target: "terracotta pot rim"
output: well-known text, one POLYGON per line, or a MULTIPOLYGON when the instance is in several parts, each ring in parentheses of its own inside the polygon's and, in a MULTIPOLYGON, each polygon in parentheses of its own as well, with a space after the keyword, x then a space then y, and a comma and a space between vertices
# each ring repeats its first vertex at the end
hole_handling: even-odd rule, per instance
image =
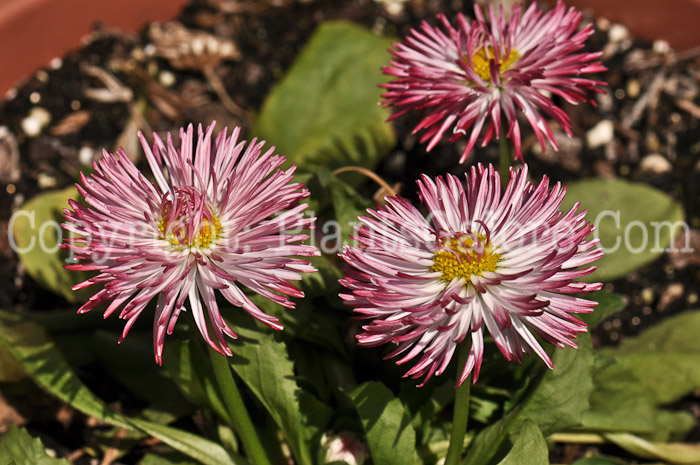
POLYGON ((175 17, 189 0, 125 0, 113 1, 91 0, 3 0, 0 5, 0 61, 3 65, 3 70, 0 74, 0 98, 39 68, 49 63, 53 58, 64 56, 67 52, 80 46, 81 39, 90 33, 98 23, 126 31, 137 31, 147 23, 153 21, 164 21, 175 17))

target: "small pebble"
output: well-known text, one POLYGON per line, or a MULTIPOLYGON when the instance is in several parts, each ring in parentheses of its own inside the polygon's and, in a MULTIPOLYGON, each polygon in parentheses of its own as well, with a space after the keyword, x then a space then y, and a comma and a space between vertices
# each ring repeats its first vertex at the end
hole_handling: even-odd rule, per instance
MULTIPOLYGON (((21 178, 20 163, 20 157, 19 146, 15 135, 11 132, 7 126, 0 126, 0 183, 10 183, 17 182, 21 178)), ((8 184, 8 188, 12 185, 14 190, 14 185, 8 184)))
POLYGON ((641 88, 639 81, 634 78, 632 78, 627 81, 626 88, 626 93, 628 97, 634 99, 638 97, 640 92, 641 88))
POLYGON ((76 111, 80 110, 81 106, 81 102, 78 100, 73 100, 70 105, 72 110, 75 111, 76 111))
POLYGON ((49 74, 44 70, 40 70, 38 71, 37 71, 35 77, 36 75, 37 80, 42 83, 45 83, 49 81, 49 74))
POLYGON ((659 174, 667 173, 672 171, 672 165, 663 155, 656 153, 645 156, 640 163, 640 170, 643 172, 659 174))
POLYGON ((687 300, 688 304, 693 305, 697 303, 698 301, 698 294, 696 293, 691 293, 687 296, 687 300))
POLYGON ((405 0, 380 0, 379 3, 381 3, 388 14, 395 17, 403 13, 405 4, 405 0))
POLYGON ((595 126, 586 133, 586 143, 589 148, 597 148, 606 145, 612 141, 614 136, 614 129, 613 122, 609 120, 602 120, 595 126))
POLYGON ((13 201, 13 208, 17 208, 24 203, 25 199, 25 197, 22 193, 18 193, 14 196, 13 201))
POLYGON ((38 136, 41 132, 49 123, 51 119, 51 114, 45 109, 41 107, 33 107, 30 111, 27 117, 22 120, 21 125, 22 129, 26 136, 32 138, 38 136))
POLYGON ((621 24, 613 24, 610 28, 608 32, 608 37, 611 42, 620 42, 625 39, 629 39, 629 31, 627 27, 621 24))
POLYGON ((700 230, 696 229, 695 223, 698 222, 691 219, 691 224, 695 227, 691 229, 680 230, 669 251, 670 264, 676 269, 682 269, 692 265, 700 265, 700 230))
POLYGON ((145 60, 146 56, 145 51, 141 48, 137 47, 133 49, 132 48, 131 54, 132 58, 136 59, 135 60, 140 62, 145 60))
POLYGON ((92 147, 84 146, 80 148, 78 154, 79 162, 83 165, 91 165, 93 161, 94 157, 95 151, 92 147))
POLYGON ((41 95, 40 93, 35 91, 30 94, 29 99, 32 104, 38 104, 41 100, 41 95))
POLYGON ((57 186, 57 180, 56 178, 45 173, 39 173, 37 176, 37 183, 40 188, 44 189, 48 189, 53 188, 57 186))
POLYGON ((650 305, 653 301, 655 296, 653 289, 649 287, 642 289, 641 296, 643 301, 646 305, 650 305))
POLYGON ((653 43, 653 49, 655 53, 662 54, 669 53, 671 50, 670 44, 667 42, 663 40, 655 40, 653 43))
POLYGON ((609 20, 605 18, 597 18, 596 23, 596 28, 602 31, 604 31, 608 30, 611 26, 611 24, 609 20))
POLYGON ((171 72, 166 70, 162 70, 158 75, 158 80, 161 85, 165 87, 170 87, 172 86, 176 83, 176 79, 175 75, 171 72))
POLYGON ((610 93, 596 94, 596 99, 601 112, 608 112, 612 111, 614 107, 614 102, 613 97, 610 93))
POLYGON ((61 68, 63 63, 61 58, 57 57, 55 57, 49 62, 49 66, 53 69, 55 70, 61 68))
POLYGON ((660 297, 658 307, 660 311, 665 311, 674 301, 683 296, 685 289, 682 283, 673 283, 668 286, 660 297))

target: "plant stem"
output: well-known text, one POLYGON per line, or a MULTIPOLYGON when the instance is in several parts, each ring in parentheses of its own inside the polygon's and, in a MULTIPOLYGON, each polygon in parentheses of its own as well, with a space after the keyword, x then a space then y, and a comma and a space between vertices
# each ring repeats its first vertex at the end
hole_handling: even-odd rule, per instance
POLYGON ((499 139, 500 158, 498 170, 500 175, 502 186, 506 186, 509 178, 509 169, 512 163, 511 148, 507 139, 506 134, 507 130, 504 123, 502 121, 501 132, 499 139))
MULTIPOLYGON (((468 421, 469 410, 471 375, 456 389, 453 417, 452 431, 448 450, 444 465, 458 465, 460 461, 464 445, 464 440, 466 433, 468 421)), ((458 375, 465 364, 469 353, 470 347, 469 341, 466 339, 458 345, 457 371, 458 375)))
POLYGON ((359 166, 347 166, 336 169, 331 173, 335 176, 345 172, 357 172, 362 174, 368 177, 374 181, 381 186, 383 190, 387 192, 389 196, 394 197, 398 195, 396 191, 383 179, 378 175, 372 171, 366 168, 359 166))
POLYGON ((270 465, 270 462, 260 441, 254 426, 243 402, 240 392, 237 387, 230 366, 226 357, 209 348, 209 352, 210 358, 215 375, 226 406, 233 423, 232 425, 238 434, 244 447, 246 452, 254 465, 270 465))

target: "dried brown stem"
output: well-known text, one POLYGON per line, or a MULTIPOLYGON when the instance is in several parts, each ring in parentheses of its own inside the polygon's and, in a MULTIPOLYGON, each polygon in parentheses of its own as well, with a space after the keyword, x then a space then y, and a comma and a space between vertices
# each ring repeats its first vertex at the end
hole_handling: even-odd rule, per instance
POLYGON ((342 173, 347 172, 357 172, 362 174, 368 177, 374 181, 382 187, 390 196, 394 197, 398 195, 395 189, 391 186, 384 180, 374 172, 366 168, 359 166, 346 166, 335 170, 331 173, 335 176, 342 173))
POLYGON ((228 111, 232 113, 235 116, 244 120, 247 120, 247 114, 241 107, 236 104, 226 91, 225 87, 213 68, 209 67, 206 67, 202 69, 205 76, 221 101, 228 111))

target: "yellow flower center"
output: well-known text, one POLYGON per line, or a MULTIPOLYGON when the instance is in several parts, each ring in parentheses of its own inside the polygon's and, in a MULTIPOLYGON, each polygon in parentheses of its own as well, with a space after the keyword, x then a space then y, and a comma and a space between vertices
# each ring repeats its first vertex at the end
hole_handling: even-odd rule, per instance
POLYGON ((478 241, 467 235, 461 235, 441 241, 441 246, 435 253, 433 257, 433 264, 429 270, 433 272, 441 271, 443 275, 438 279, 449 284, 454 278, 465 278, 469 285, 471 275, 481 276, 485 272, 492 272, 497 269, 500 255, 494 252, 492 244, 488 243, 485 235, 477 235, 478 241))
POLYGON ((194 234, 188 235, 189 226, 186 221, 178 221, 178 224, 169 230, 169 222, 167 218, 162 218, 157 222, 157 226, 160 232, 160 237, 169 241, 172 246, 179 250, 186 248, 195 248, 206 249, 219 237, 222 228, 218 216, 212 215, 211 219, 204 218, 200 227, 194 234))
MULTIPOLYGON (((472 61, 474 66, 474 70, 484 81, 489 82, 491 81, 490 60, 494 59, 494 51, 493 47, 489 46, 480 48, 472 57, 472 61)), ((499 68, 499 77, 502 77, 502 73, 510 68, 520 57, 519 53, 515 49, 511 49, 507 58, 503 61, 503 53, 497 64, 499 68)))

